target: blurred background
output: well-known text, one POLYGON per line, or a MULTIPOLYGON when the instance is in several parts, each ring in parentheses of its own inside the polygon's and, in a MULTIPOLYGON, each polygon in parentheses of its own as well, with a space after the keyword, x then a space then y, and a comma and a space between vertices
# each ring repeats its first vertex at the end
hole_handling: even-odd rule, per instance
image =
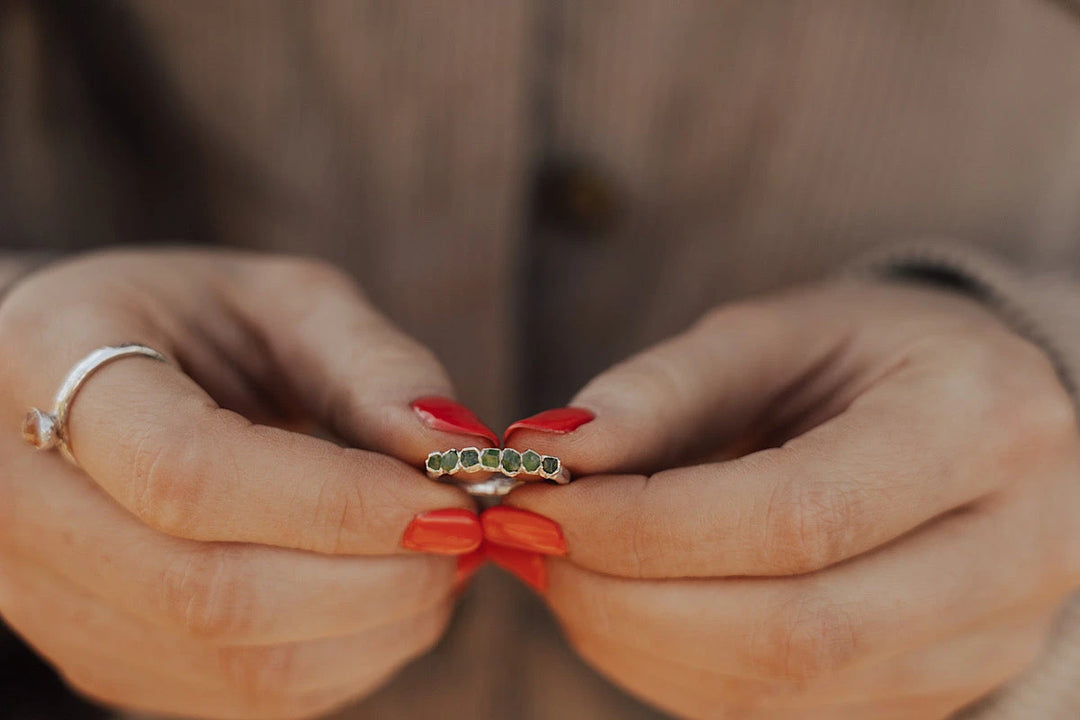
MULTIPOLYGON (((563 402, 589 377, 621 358, 676 331, 715 304, 828 275, 863 253, 904 240, 934 236, 982 246, 1028 267, 1076 267, 1080 214, 1080 15, 1069 0, 718 1, 568 0, 354 1, 0 0, 0 266, 43 262, 90 247, 176 243, 316 254, 355 274, 377 306, 438 353, 459 385, 461 397, 493 426, 563 402), (463 343, 460 328, 486 328, 463 343)), ((598 677, 567 650, 554 623, 532 596, 492 571, 483 572, 445 643, 348 717, 658 717, 598 677)), ((96 718, 100 714, 66 694, 47 668, 10 638, 0 641, 0 719, 96 718)))

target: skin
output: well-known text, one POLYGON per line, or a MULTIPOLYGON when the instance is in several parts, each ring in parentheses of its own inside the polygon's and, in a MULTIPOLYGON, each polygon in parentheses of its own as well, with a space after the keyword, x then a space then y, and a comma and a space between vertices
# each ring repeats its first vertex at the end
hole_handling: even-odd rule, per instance
POLYGON ((562 527, 569 554, 548 559, 549 585, 543 595, 582 657, 625 689, 681 718, 868 720, 944 718, 1023 671, 1044 647, 1056 609, 1080 581, 1080 439, 1072 403, 1045 355, 986 310, 958 294, 910 285, 841 281, 714 310, 688 331, 608 370, 588 384, 571 403, 593 411, 597 419, 564 436, 521 430, 510 444, 560 456, 578 479, 567 487, 528 486, 512 493, 508 504, 549 517, 562 527))
POLYGON ((428 510, 474 507, 458 489, 428 481, 418 468, 432 447, 461 446, 463 437, 426 428, 408 406, 416 396, 453 394, 446 374, 432 354, 377 314, 349 279, 326 265, 294 258, 180 251, 156 253, 99 253, 46 269, 27 278, 0 304, 0 413, 9 432, 0 433, 0 612, 75 688, 109 705, 186 717, 271 719, 314 716, 369 692, 441 637, 453 605, 454 558, 402 551, 401 535, 414 516, 428 510), (95 347, 135 341, 157 348, 182 366, 128 358, 104 367, 84 386, 70 412, 70 440, 81 471, 54 453, 34 453, 14 433, 27 406, 50 407, 52 394, 73 364, 95 347), (340 437, 349 449, 298 430, 340 437))
MULTIPOLYGON (((1080 443, 1071 403, 1045 356, 980 307, 958 296, 905 286, 838 283, 716 310, 689 331, 597 377, 574 401, 598 418, 564 437, 522 430, 512 444, 561 456, 581 479, 566 487, 529 486, 512 494, 508 503, 556 519, 567 537, 569 556, 549 559, 547 600, 582 656, 628 690, 680 716, 718 718, 943 718, 1021 671, 1040 652, 1060 599, 1080 583, 1080 443)), ((445 373, 431 354, 380 318, 346 277, 312 261, 234 253, 98 253, 29 277, 0 304, 0 345, 9 349, 0 370, 0 412, 14 428, 28 405, 45 406, 67 370, 91 348, 135 339, 172 355, 185 371, 138 358, 102 368, 80 394, 69 422, 78 470, 53 453, 33 453, 12 433, 0 433, 0 613, 78 689, 111 705, 188 717, 290 718, 314 716, 372 690, 440 637, 452 606, 454 560, 401 551, 401 533, 416 513, 472 504, 452 487, 428 482, 417 468, 430 448, 460 446, 463 438, 423 427, 407 405, 416 396, 453 394, 445 373), (339 436, 353 451, 308 434, 339 436)))

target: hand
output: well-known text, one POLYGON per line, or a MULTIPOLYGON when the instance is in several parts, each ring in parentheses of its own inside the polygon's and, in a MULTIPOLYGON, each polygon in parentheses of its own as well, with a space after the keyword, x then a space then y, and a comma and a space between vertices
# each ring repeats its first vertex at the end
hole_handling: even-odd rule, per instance
POLYGON ((517 423, 510 430, 509 445, 561 456, 580 479, 565 487, 527 485, 482 518, 486 538, 507 548, 501 560, 539 588, 583 658, 628 690, 680 716, 701 718, 926 719, 944 717, 1017 674, 1041 651, 1056 608, 1080 580, 1080 439, 1072 405, 1046 357, 973 301, 929 288, 844 282, 714 311, 689 331, 609 370, 589 383, 572 402, 590 413, 558 412, 517 423))
POLYGON ((381 318, 343 275, 307 260, 206 252, 101 253, 44 270, 22 282, 0 305, 0 412, 5 419, 0 437, 0 613, 77 688, 108 704, 173 715, 222 718, 286 718, 311 716, 367 692, 438 639, 452 610, 455 559, 413 551, 464 555, 479 546, 480 530, 470 499, 456 488, 429 482, 418 468, 431 448, 491 444, 492 434, 462 408, 442 399, 410 407, 415 397, 452 394, 446 374, 432 355, 381 318), (141 358, 121 359, 91 376, 73 403, 68 429, 78 470, 55 453, 38 453, 19 441, 19 421, 27 406, 47 407, 68 370, 90 350, 126 341, 149 345, 177 360, 182 368, 141 358), (351 449, 286 428, 311 427, 344 439, 351 449))

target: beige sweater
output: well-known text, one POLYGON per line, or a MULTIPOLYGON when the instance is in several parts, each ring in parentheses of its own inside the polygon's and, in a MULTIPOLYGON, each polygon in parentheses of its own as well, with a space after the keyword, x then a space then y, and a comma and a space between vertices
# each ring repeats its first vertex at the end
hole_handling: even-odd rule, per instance
MULTIPOLYGON (((7 3, 0 14, 0 240, 13 250, 0 278, 25 269, 14 250, 55 251, 164 238, 321 255, 354 272, 384 311, 441 355, 467 401, 494 425, 565 400, 583 381, 615 360, 677 331, 711 305, 829 274, 869 253, 887 253, 874 267, 936 267, 962 277, 1011 324, 1046 348, 1072 391, 1080 384, 1080 289, 1071 278, 1080 268, 1080 8, 1062 0, 581 1, 309 2, 130 1, 62 13, 28 1, 7 3), (458 341, 461 326, 488 328, 467 344, 458 341)), ((568 652, 543 607, 500 575, 486 573, 468 598, 447 641, 372 698, 340 717, 643 718, 655 715, 600 679, 568 652)), ((1031 672, 968 714, 981 720, 1080 718, 1080 600, 1067 609, 1045 655, 1031 672)))

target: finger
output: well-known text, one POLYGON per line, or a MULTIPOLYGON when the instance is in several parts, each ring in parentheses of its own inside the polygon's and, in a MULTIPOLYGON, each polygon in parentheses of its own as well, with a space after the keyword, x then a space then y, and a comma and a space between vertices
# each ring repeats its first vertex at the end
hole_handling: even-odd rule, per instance
POLYGON ((455 392, 446 371, 431 351, 396 328, 371 307, 351 278, 325 264, 291 258, 260 259, 253 270, 224 286, 229 305, 235 310, 243 326, 252 328, 271 355, 271 366, 285 371, 297 399, 337 434, 356 446, 382 452, 418 465, 432 450, 469 444, 485 447, 497 444, 498 436, 467 409, 451 400, 455 392))
POLYGON ((651 476, 603 476, 579 479, 568 487, 526 486, 514 492, 506 503, 549 517, 562 527, 572 559, 586 567, 615 575, 657 577, 798 574, 818 570, 889 542, 939 515, 973 501, 1018 478, 1034 478, 1072 472, 1060 466, 1065 453, 1046 452, 1039 467, 1030 466, 1030 446, 1064 447, 1075 431, 1039 392, 1026 393, 1024 381, 982 387, 999 373, 963 362, 948 367, 917 365, 897 371, 892 378, 869 389, 839 415, 781 446, 733 460, 662 471, 651 476))
POLYGON ((808 384, 833 367, 824 362, 839 351, 845 338, 843 325, 828 317, 809 328, 799 313, 776 303, 732 306, 715 311, 684 333, 623 362, 593 379, 573 398, 571 405, 591 412, 595 417, 569 432, 561 425, 551 433, 535 429, 546 425, 525 420, 510 427, 505 444, 519 449, 532 448, 542 453, 559 456, 575 476, 619 472, 650 472, 677 464, 680 460, 734 439, 759 420, 763 412, 799 384, 808 384))
MULTIPOLYGON (((420 470, 381 454, 339 448, 335 444, 280 429, 253 425, 241 416, 218 407, 202 389, 172 366, 132 357, 110 364, 92 375, 72 407, 69 423, 70 445, 83 468, 110 494, 149 525, 170 534, 201 540, 251 542, 325 552, 352 554, 385 554, 399 551, 402 532, 416 514, 444 508, 472 508, 470 498, 454 488, 429 482, 420 470)), ((29 354, 46 361, 35 366, 21 365, 13 376, 24 379, 25 404, 38 404, 84 351, 121 338, 147 338, 169 354, 178 352, 168 337, 115 318, 89 323, 58 322, 51 332, 68 339, 64 345, 86 349, 74 352, 44 348, 29 354)), ((414 428, 411 442, 442 444, 449 433, 427 429, 406 403, 398 413, 385 413, 373 402, 370 419, 383 418, 383 427, 400 427, 403 416, 414 428)), ((395 377, 392 368, 378 363, 365 367, 363 355, 357 357, 360 374, 373 374, 383 386, 413 385, 413 369, 395 377)), ((339 334, 357 344, 355 328, 346 324, 339 334)), ((389 363, 406 369, 407 362, 389 363)))
POLYGON ((864 665, 808 685, 733 676, 687 664, 677 657, 664 657, 625 642, 622 636, 586 631, 570 638, 575 649, 589 664, 627 690, 679 716, 700 717, 810 718, 833 719, 944 717, 1016 675, 1034 659, 1045 636, 1047 622, 1041 618, 1002 628, 984 629, 878 663, 864 665))
POLYGON ((159 627, 216 644, 266 645, 357 633, 420 613, 451 597, 456 561, 431 555, 360 558, 346 558, 247 544, 206 544, 164 535, 138 522, 65 463, 45 463, 46 472, 40 472, 44 458, 24 454, 9 470, 14 474, 2 494, 5 505, 13 510, 0 532, 0 544, 47 566, 83 589, 159 627))
POLYGON ((688 664, 726 674, 802 683, 829 676, 852 666, 923 647, 1005 612, 1050 611, 1070 589, 1055 568, 1061 526, 1056 518, 1047 518, 1040 500, 946 516, 908 539, 818 573, 797 578, 647 581, 629 580, 592 573, 564 560, 549 559, 549 602, 572 634, 592 628, 634 628, 625 639, 644 648, 672 648, 688 664), (1001 531, 1006 527, 1029 528, 1023 539, 1001 531))
POLYGON ((4 616, 79 689, 102 701, 131 709, 199 717, 270 718, 322 712, 370 690, 412 658, 434 645, 449 620, 450 604, 445 602, 414 616, 355 635, 267 647, 214 647, 153 627, 104 603, 40 568, 10 563, 5 568, 20 591, 14 598, 5 598, 4 616))
POLYGON ((973 630, 920 649, 876 662, 859 665, 813 685, 806 691, 822 705, 832 702, 867 707, 888 698, 911 700, 926 696, 955 694, 970 701, 1018 675, 1035 662, 1044 649, 1053 620, 1053 614, 1040 612, 1007 619, 996 618, 973 630))
MULTIPOLYGON (((783 440, 838 414, 864 390, 916 355, 921 347, 913 339, 957 338, 953 343, 936 343, 937 354, 948 354, 955 348, 973 357, 952 358, 955 364, 986 365, 986 346, 1016 356, 1023 353, 1026 366, 1042 366, 1050 378, 1054 372, 1041 354, 968 299, 921 288, 832 282, 828 287, 808 288, 714 309, 684 333, 644 351, 594 378, 572 399, 572 407, 546 413, 510 425, 505 444, 559 456, 576 476, 604 473, 647 473, 720 455, 730 457, 783 440)), ((1016 376, 1014 372, 994 379, 1007 384, 1016 376)))
POLYGON ((277 428, 253 425, 240 416, 216 406, 190 380, 167 365, 132 360, 115 364, 100 371, 82 392, 71 416, 72 450, 84 469, 108 493, 147 524, 166 533, 195 540, 258 543, 336 554, 375 555, 401 552, 401 536, 416 515, 446 508, 472 508, 472 503, 461 491, 429 481, 419 469, 379 453, 342 448, 326 441, 277 428))

